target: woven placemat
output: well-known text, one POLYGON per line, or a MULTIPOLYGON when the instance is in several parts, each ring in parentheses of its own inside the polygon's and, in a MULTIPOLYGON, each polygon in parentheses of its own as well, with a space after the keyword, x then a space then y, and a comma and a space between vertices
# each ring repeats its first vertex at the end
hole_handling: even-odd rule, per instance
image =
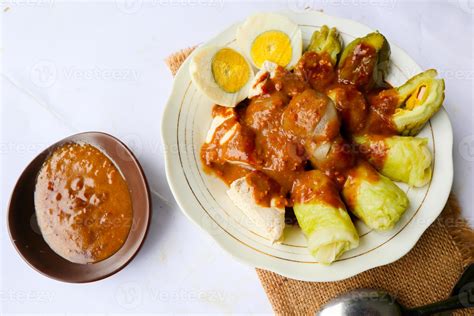
MULTIPOLYGON (((426 231, 412 250, 401 259, 391 264, 372 269, 345 280, 336 282, 306 282, 290 279, 269 271, 257 269, 257 273, 275 312, 279 314, 313 314, 324 304, 334 297, 350 290, 358 288, 381 288, 391 293, 403 304, 409 307, 419 306, 440 300, 448 297, 455 283, 464 269, 469 263, 474 262, 474 232, 460 216, 460 209, 454 197, 451 196, 442 214, 426 231)), ((174 76, 181 65, 195 47, 191 47, 170 55, 165 61, 174 76)), ((474 315, 474 309, 466 309, 455 314, 457 315, 474 315)))

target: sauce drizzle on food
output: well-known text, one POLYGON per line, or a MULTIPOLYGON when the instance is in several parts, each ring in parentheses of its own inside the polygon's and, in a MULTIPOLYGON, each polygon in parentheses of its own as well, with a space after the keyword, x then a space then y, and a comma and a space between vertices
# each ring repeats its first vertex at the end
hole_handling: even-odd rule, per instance
MULTIPOLYGON (((352 136, 368 133, 372 134, 391 135, 397 134, 390 118, 394 112, 397 104, 396 93, 391 89, 382 90, 373 88, 370 79, 375 66, 374 61, 375 50, 369 46, 360 44, 347 59, 345 80, 341 80, 328 55, 321 56, 314 52, 308 52, 303 55, 293 71, 287 71, 279 67, 271 79, 269 74, 261 78, 263 94, 244 101, 237 107, 232 109, 215 105, 213 111, 213 119, 221 122, 201 148, 201 158, 206 170, 217 175, 228 185, 235 180, 255 170, 259 171, 252 178, 255 182, 255 200, 260 205, 269 206, 271 200, 269 196, 286 197, 284 206, 291 207, 294 202, 289 196, 296 178, 304 171, 316 168, 327 174, 336 185, 323 187, 341 189, 345 181, 352 176, 351 171, 363 154, 359 153, 360 148, 351 142, 352 136), (334 103, 329 99, 333 97, 339 101, 334 103), (270 185, 268 178, 278 185, 270 185), (331 107, 336 108, 332 114, 331 107)), ((311 187, 300 179, 301 190, 296 191, 297 199, 306 200, 314 193, 304 189, 311 187)), ((377 157, 377 163, 383 164, 385 153, 382 149, 377 157)), ((326 202, 337 207, 342 206, 340 198, 326 202)), ((335 194, 318 194, 322 196, 330 196, 335 194)), ((373 177, 379 176, 375 171, 373 177)))

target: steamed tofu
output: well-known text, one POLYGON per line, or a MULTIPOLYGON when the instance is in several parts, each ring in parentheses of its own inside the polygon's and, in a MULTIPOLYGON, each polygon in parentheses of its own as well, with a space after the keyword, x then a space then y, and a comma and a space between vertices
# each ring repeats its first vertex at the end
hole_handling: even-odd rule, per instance
POLYGON ((251 84, 251 87, 249 91, 249 98, 262 95, 264 94, 263 88, 267 80, 272 79, 275 77, 278 66, 277 64, 269 61, 265 61, 261 69, 257 73, 254 78, 251 84))
POLYGON ((252 165, 255 163, 254 150, 254 136, 251 131, 240 124, 237 114, 234 109, 230 108, 218 107, 217 110, 213 111, 213 118, 205 140, 206 146, 213 148, 220 148, 217 152, 217 157, 213 157, 213 162, 221 164, 226 163, 236 164, 244 168, 253 169, 252 165))
POLYGON ((224 124, 227 120, 234 120, 234 122, 237 118, 236 114, 234 109, 230 108, 228 108, 221 112, 220 112, 214 116, 207 134, 205 142, 209 144, 210 143, 211 143, 218 128, 224 124))
POLYGON ((238 179, 231 183, 230 187, 227 192, 229 197, 237 207, 239 207, 246 216, 252 222, 264 232, 265 236, 273 242, 279 241, 282 237, 285 224, 285 208, 276 206, 276 198, 271 200, 271 204, 267 207, 259 205, 255 199, 255 192, 256 188, 248 180, 247 182, 247 176, 238 179))

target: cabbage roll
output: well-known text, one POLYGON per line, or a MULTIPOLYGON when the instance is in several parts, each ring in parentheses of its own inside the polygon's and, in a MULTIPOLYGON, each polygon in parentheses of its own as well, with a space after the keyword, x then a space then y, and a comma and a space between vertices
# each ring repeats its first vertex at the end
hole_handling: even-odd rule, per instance
POLYGON ((330 264, 345 252, 358 246, 359 242, 359 236, 343 203, 336 187, 332 180, 320 171, 316 170, 312 170, 303 173, 299 175, 294 184, 291 194, 293 202, 293 208, 299 225, 308 240, 308 249, 318 262, 325 264, 330 264))
POLYGON ((418 134, 425 124, 440 108, 444 100, 445 83, 443 79, 436 79, 437 71, 432 68, 411 78, 403 85, 396 89, 398 96, 398 103, 397 108, 393 116, 393 122, 399 134, 404 135, 409 135, 413 136, 418 134))
POLYGON ((371 228, 383 231, 393 228, 404 213, 408 207, 409 201, 405 193, 394 183, 388 178, 378 173, 368 162, 360 160, 355 167, 348 172, 347 179, 343 187, 342 194, 347 206, 350 210, 355 215, 371 228))
POLYGON ((393 136, 386 136, 366 135, 364 136, 358 136, 354 138, 355 142, 360 145, 360 152, 379 172, 393 180, 403 182, 415 187, 421 187, 425 185, 430 181, 432 173, 432 156, 430 151, 427 146, 428 140, 424 138, 393 136))

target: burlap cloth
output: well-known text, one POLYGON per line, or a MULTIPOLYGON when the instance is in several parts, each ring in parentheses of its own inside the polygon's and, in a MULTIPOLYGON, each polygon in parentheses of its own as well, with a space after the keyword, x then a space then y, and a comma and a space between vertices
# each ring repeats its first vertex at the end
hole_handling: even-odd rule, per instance
MULTIPOLYGON (((266 292, 275 312, 279 314, 313 314, 324 304, 334 297, 349 290, 359 288, 381 288, 391 293, 403 304, 409 307, 418 306, 440 300, 449 296, 452 289, 465 267, 474 260, 474 232, 460 215, 460 209, 454 197, 451 196, 442 214, 426 231, 412 250, 399 260, 391 264, 372 269, 345 280, 336 282, 306 282, 290 279, 266 270, 256 269, 259 278, 266 292)), ((165 61, 174 76, 180 66, 194 48, 188 48, 171 55, 165 61)), ((474 315, 474 309, 471 308, 455 313, 459 315, 474 315)))

